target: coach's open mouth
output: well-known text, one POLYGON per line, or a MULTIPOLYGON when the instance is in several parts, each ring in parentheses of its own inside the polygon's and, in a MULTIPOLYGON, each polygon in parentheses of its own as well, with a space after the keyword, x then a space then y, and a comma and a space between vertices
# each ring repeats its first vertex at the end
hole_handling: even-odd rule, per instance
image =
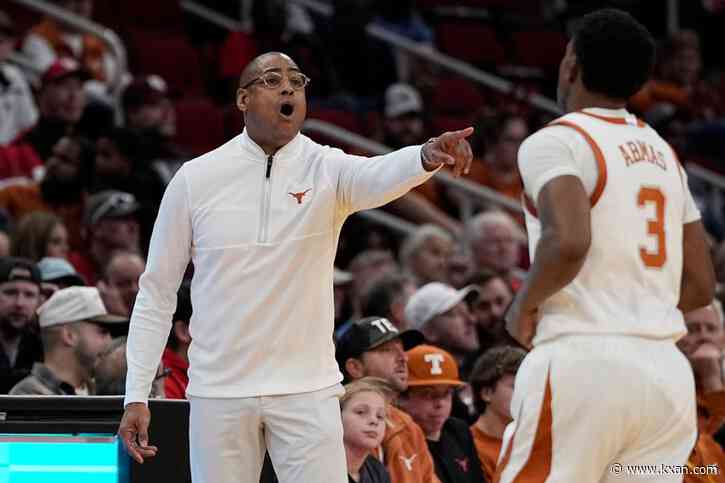
POLYGON ((294 111, 294 107, 292 104, 288 103, 283 103, 280 108, 280 112, 283 116, 288 117, 292 115, 294 111))

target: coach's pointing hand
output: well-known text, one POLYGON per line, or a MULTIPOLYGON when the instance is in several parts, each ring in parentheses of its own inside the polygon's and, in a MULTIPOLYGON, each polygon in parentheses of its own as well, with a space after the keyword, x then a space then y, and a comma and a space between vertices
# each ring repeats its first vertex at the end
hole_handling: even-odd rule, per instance
POLYGON ((130 456, 134 458, 139 464, 143 464, 145 458, 154 457, 159 449, 155 446, 148 445, 148 429, 150 421, 150 412, 147 406, 142 403, 129 403, 126 408, 119 427, 118 434, 122 440, 130 456))
POLYGON ((474 130, 472 126, 465 129, 451 132, 446 132, 436 138, 433 138, 424 144, 422 150, 422 160, 424 168, 429 171, 436 169, 441 165, 447 165, 451 167, 455 176, 459 176, 462 174, 468 174, 472 160, 472 150, 466 138, 470 136, 474 130))

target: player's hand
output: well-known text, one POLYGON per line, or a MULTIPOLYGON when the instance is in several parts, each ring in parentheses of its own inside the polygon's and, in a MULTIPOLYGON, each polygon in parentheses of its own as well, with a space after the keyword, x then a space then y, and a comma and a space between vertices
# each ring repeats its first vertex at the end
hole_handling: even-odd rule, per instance
POLYGON ((520 299, 517 298, 509 307, 504 317, 506 330, 516 341, 524 347, 530 350, 532 347, 532 342, 535 335, 538 318, 538 313, 536 309, 532 311, 524 311, 521 306, 520 299))
POLYGON ((429 171, 436 169, 441 165, 446 165, 452 168, 454 176, 459 176, 462 174, 468 174, 473 159, 471 147, 467 139, 474 131, 473 127, 469 127, 465 129, 451 132, 446 132, 424 144, 422 150, 422 160, 425 169, 429 171))
POLYGON ((129 403, 126 408, 119 427, 118 435, 123 442, 130 456, 140 464, 143 464, 145 458, 150 458, 156 455, 158 448, 148 444, 148 429, 150 422, 150 412, 147 406, 142 403, 129 403))

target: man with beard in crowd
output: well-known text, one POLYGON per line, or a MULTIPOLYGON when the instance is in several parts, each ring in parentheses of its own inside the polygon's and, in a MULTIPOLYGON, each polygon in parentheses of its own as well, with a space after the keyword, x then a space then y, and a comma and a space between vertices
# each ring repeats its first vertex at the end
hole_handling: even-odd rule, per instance
POLYGON ((129 321, 126 319, 108 314, 96 287, 69 287, 55 292, 50 299, 38 308, 38 317, 44 354, 44 362, 34 364, 31 374, 17 384, 11 391, 10 395, 94 395, 93 370, 99 357, 111 342, 111 329, 129 321))
POLYGON ((28 260, 11 257, 1 257, 0 262, 0 394, 5 394, 21 379, 29 373, 34 362, 42 360, 43 353, 40 341, 32 326, 35 311, 39 305, 41 276, 36 266, 28 260))
POLYGON ((470 310, 475 322, 480 344, 479 355, 493 347, 507 344, 513 342, 511 338, 506 331, 504 318, 505 312, 513 297, 513 292, 510 286, 503 277, 487 269, 484 269, 473 275, 467 280, 466 285, 474 285, 479 287, 479 296, 471 305, 470 310))
POLYGON ((60 217, 68 230, 70 246, 73 251, 81 248, 81 221, 93 167, 94 151, 91 144, 83 137, 76 135, 68 135, 60 139, 53 148, 53 153, 46 163, 46 173, 42 181, 29 184, 10 186, 0 191, 0 208, 13 220, 18 220, 27 214, 36 211, 50 211, 60 217))

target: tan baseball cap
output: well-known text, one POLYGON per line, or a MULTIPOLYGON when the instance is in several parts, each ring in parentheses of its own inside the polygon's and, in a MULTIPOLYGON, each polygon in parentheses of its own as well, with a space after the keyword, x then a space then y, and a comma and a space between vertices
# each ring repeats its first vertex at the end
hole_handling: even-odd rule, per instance
POLYGON ((408 386, 420 386, 439 385, 462 386, 466 384, 460 380, 458 366, 452 355, 443 349, 430 345, 423 344, 415 347, 407 352, 409 373, 408 386))
POLYGON ((116 324, 129 323, 127 318, 108 314, 97 287, 72 286, 57 291, 44 303, 37 310, 39 324, 41 328, 81 321, 92 322, 102 324, 116 324))

